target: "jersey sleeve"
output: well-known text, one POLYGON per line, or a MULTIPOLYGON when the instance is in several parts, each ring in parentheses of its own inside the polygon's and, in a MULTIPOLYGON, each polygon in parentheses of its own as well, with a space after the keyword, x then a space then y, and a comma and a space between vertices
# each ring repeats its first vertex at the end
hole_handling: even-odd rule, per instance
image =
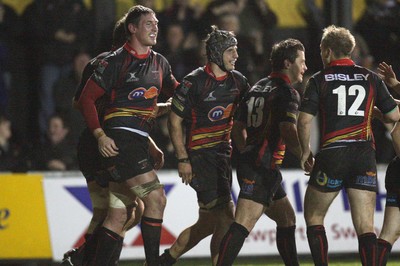
POLYGON ((319 103, 319 94, 317 84, 315 78, 316 77, 311 77, 307 83, 302 101, 301 100, 301 105, 299 109, 302 112, 308 113, 313 115, 314 116, 318 113, 319 103))
POLYGON ((93 62, 95 61, 90 61, 85 67, 83 71, 82 76, 80 82, 77 87, 75 93, 74 98, 77 102, 78 101, 82 93, 82 91, 87 81, 93 73, 94 69, 93 62))
POLYGON ((117 84, 118 80, 121 70, 121 66, 118 66, 121 64, 116 64, 113 59, 114 59, 113 56, 108 56, 98 61, 94 71, 90 78, 91 80, 104 90, 107 94, 111 94, 111 91, 113 87, 117 84))
POLYGON ((179 84, 179 83, 174 76, 172 72, 171 67, 167 59, 160 55, 161 57, 162 63, 162 74, 163 72, 162 83, 161 94, 162 94, 168 98, 172 97, 174 93, 175 90, 179 84))
POLYGON ((176 89, 172 100, 171 110, 181 117, 185 117, 189 116, 192 108, 192 101, 193 97, 191 95, 195 89, 196 83, 192 82, 188 78, 184 78, 183 80, 176 89))
POLYGON ((377 96, 375 106, 384 114, 386 114, 393 110, 397 105, 393 98, 390 94, 385 84, 382 80, 378 80, 377 92, 377 96))
POLYGON ((282 104, 279 106, 282 106, 282 118, 281 122, 290 122, 296 124, 297 122, 297 117, 299 110, 300 98, 299 94, 294 88, 290 87, 286 90, 284 96, 282 100, 282 104))

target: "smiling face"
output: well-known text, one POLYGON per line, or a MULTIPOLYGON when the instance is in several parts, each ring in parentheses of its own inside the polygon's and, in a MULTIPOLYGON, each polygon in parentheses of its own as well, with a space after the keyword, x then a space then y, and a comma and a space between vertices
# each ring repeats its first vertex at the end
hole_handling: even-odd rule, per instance
POLYGON ((301 82, 303 81, 303 76, 305 72, 307 69, 305 55, 304 51, 298 50, 297 51, 297 56, 294 62, 293 63, 289 63, 288 72, 289 79, 290 79, 292 83, 301 82))
POLYGON ((133 40, 135 44, 140 47, 134 47, 137 49, 143 47, 150 47, 156 44, 157 40, 158 28, 158 20, 154 13, 149 13, 141 16, 141 17, 137 26, 133 24, 129 24, 129 29, 132 34, 133 40))
POLYGON ((231 46, 224 51, 223 56, 223 60, 224 66, 227 71, 231 71, 235 69, 235 64, 238 58, 237 46, 231 46))

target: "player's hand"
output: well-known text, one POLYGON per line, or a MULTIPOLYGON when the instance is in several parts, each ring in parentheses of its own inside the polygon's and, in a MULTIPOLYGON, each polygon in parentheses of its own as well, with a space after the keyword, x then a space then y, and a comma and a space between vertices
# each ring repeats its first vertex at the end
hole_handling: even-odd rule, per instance
POLYGON ((150 145, 149 152, 150 156, 153 158, 154 164, 154 169, 157 170, 161 169, 163 166, 165 161, 164 158, 164 153, 158 147, 154 147, 150 145))
POLYGON ((104 135, 99 138, 98 139, 98 147, 99 151, 103 157, 111 157, 115 156, 119 154, 118 149, 118 148, 115 143, 114 140, 105 135, 104 135))
POLYGON ((300 164, 301 168, 305 171, 305 175, 310 175, 311 172, 313 168, 315 160, 313 156, 312 152, 307 153, 303 154, 302 159, 301 157, 300 164))
POLYGON ((186 186, 187 185, 192 181, 193 175, 192 171, 192 167, 190 163, 178 163, 178 171, 179 175, 182 179, 182 184, 183 182, 186 186))
POLYGON ((380 63, 377 70, 378 70, 378 74, 384 81, 389 87, 393 87, 397 85, 398 83, 395 73, 392 68, 392 66, 387 64, 386 62, 381 62, 383 63, 380 63))

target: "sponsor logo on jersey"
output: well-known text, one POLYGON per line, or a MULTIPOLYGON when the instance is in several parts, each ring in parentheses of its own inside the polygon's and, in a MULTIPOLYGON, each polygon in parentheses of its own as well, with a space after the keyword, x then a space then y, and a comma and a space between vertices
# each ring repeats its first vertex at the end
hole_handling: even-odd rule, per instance
POLYGON ((172 105, 180 111, 182 112, 184 110, 184 106, 175 98, 173 98, 172 103, 172 105))
POLYGON ((152 86, 147 90, 144 88, 143 87, 137 88, 132 91, 128 94, 128 99, 131 100, 137 99, 140 98, 151 99, 157 96, 158 94, 158 90, 156 87, 152 86))
POLYGON ((234 104, 230 104, 225 108, 222 106, 217 106, 213 108, 209 111, 208 116, 209 120, 213 121, 217 121, 222 119, 230 117, 232 111, 233 105, 234 104))
POLYGON ((129 76, 128 77, 126 81, 127 82, 132 82, 137 81, 140 79, 136 77, 136 72, 132 72, 134 73, 128 73, 129 76))
POLYGON ((216 99, 213 95, 213 93, 216 91, 211 91, 213 92, 210 92, 208 96, 203 100, 205 101, 216 101, 216 99))

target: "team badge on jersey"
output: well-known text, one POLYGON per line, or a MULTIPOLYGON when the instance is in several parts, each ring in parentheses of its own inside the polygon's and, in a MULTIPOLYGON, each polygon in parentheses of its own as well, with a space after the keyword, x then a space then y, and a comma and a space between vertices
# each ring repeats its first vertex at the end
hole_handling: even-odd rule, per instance
POLYGON ((181 88, 181 91, 183 95, 186 95, 189 89, 191 88, 192 84, 192 83, 186 80, 183 80, 181 88))
POLYGON ((108 66, 108 62, 104 60, 100 60, 98 63, 97 67, 97 71, 102 74, 107 66, 108 66))

